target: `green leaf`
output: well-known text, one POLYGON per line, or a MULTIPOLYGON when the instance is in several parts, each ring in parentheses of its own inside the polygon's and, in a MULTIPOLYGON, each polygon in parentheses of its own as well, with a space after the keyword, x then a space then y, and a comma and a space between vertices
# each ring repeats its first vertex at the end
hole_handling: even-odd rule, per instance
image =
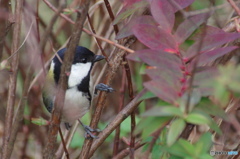
POLYGON ((208 98, 202 98, 201 102, 195 107, 193 111, 200 111, 205 112, 211 115, 219 117, 225 120, 227 120, 227 116, 224 110, 218 106, 214 105, 213 104, 208 98))
POLYGON ((147 91, 139 100, 139 101, 148 99, 156 97, 156 95, 149 91, 147 91))
POLYGON ((150 109, 141 115, 141 116, 145 117, 152 116, 172 116, 172 117, 176 116, 183 117, 184 114, 183 113, 180 109, 180 108, 173 106, 155 106, 157 107, 152 107, 154 108, 150 109))
POLYGON ((50 122, 42 118, 31 118, 31 121, 32 123, 40 126, 46 125, 50 124, 48 123, 50 122))
POLYGON ((152 153, 152 158, 156 158, 156 159, 161 157, 163 152, 162 150, 161 152, 161 145, 156 144, 153 146, 152 153))
POLYGON ((191 113, 184 119, 189 123, 190 123, 198 125, 206 124, 209 125, 211 124, 211 118, 210 118, 206 115, 201 114, 203 113, 199 113, 195 112, 197 113, 191 113))
POLYGON ((181 157, 185 158, 188 157, 193 157, 194 155, 194 150, 195 150, 194 146, 187 141, 182 139, 179 139, 177 142, 167 149, 167 151, 171 154, 181 157))
POLYGON ((200 138, 197 143, 193 144, 195 145, 196 153, 196 154, 200 155, 202 154, 209 153, 210 151, 211 145, 212 147, 212 142, 211 138, 212 134, 209 132, 205 133, 200 137, 200 138))
POLYGON ((147 117, 149 118, 145 118, 140 121, 137 125, 135 132, 135 134, 137 134, 141 132, 142 132, 142 138, 144 139, 151 135, 152 133, 158 129, 164 124, 168 122, 168 121, 172 119, 171 117, 147 117))
POLYGON ((170 146, 175 142, 184 129, 186 125, 185 121, 183 119, 179 118, 180 119, 177 119, 172 122, 170 127, 169 130, 167 138, 167 145, 170 146))
POLYGON ((122 21, 127 18, 135 12, 141 8, 147 5, 149 3, 146 1, 141 1, 137 2, 131 5, 132 6, 127 6, 123 8, 123 10, 119 13, 121 14, 117 15, 113 22, 113 26, 114 25, 120 22, 121 21, 122 21))
MULTIPOLYGON (((196 90, 198 89, 193 89, 192 93, 191 93, 189 105, 189 110, 187 111, 191 112, 195 105, 199 103, 201 99, 201 95, 200 91, 196 90)), ((185 111, 185 110, 187 103, 188 97, 188 93, 186 93, 181 97, 181 101, 180 104, 181 110, 185 111)))

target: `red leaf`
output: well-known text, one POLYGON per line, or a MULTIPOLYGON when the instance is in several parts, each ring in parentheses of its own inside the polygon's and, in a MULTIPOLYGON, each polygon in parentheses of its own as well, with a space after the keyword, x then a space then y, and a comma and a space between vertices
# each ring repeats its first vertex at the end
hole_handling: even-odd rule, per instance
POLYGON ((151 12, 155 20, 160 24, 161 28, 165 30, 169 33, 171 33, 174 24, 175 18, 174 11, 172 5, 166 0, 152 0, 150 3, 151 8, 151 12))
POLYGON ((209 51, 205 52, 200 55, 198 64, 199 66, 201 65, 205 65, 211 62, 212 62, 218 58, 236 49, 237 48, 239 48, 235 46, 231 46, 229 47, 219 48, 209 51))
POLYGON ((134 25, 144 24, 157 25, 157 24, 153 18, 152 16, 142 16, 138 17, 134 19, 133 19, 120 30, 116 37, 116 41, 117 40, 124 38, 128 36, 133 35, 132 29, 134 25))
POLYGON ((165 85, 166 85, 173 90, 175 90, 175 92, 179 92, 181 88, 180 77, 177 77, 175 73, 174 75, 174 71, 166 68, 165 69, 163 68, 156 68, 158 69, 154 69, 146 70, 147 75, 153 80, 156 81, 163 83, 165 85))
POLYGON ((165 101, 172 104, 175 104, 177 99, 178 99, 178 95, 177 92, 167 85, 166 84, 159 81, 148 81, 150 82, 145 82, 144 85, 146 88, 155 94, 160 98, 165 101))
POLYGON ((205 38, 201 38, 197 41, 191 46, 189 48, 184 56, 186 58, 190 58, 196 55, 198 50, 199 51, 202 52, 202 51, 206 51, 215 47, 217 47, 224 44, 228 42, 230 42, 240 37, 240 34, 238 33, 216 33, 218 34, 207 35, 203 37, 205 38), (197 48, 202 47, 199 49, 197 48))
POLYGON ((177 39, 178 43, 182 43, 183 42, 198 28, 202 23, 206 21, 209 16, 209 14, 207 13, 203 13, 205 14, 201 14, 194 16, 193 16, 187 19, 179 25, 174 35, 177 39))
POLYGON ((134 34, 138 39, 140 41, 145 45, 154 50, 161 50, 171 52, 178 52, 178 46, 173 36, 169 33, 158 27, 154 25, 146 24, 136 24, 133 28, 133 32, 134 34))
POLYGON ((159 69, 163 70, 167 70, 172 71, 173 74, 179 78, 183 77, 182 76, 181 69, 180 70, 181 65, 181 61, 175 54, 171 54, 163 51, 159 51, 155 50, 145 49, 146 50, 141 50, 137 51, 133 54, 128 55, 127 58, 131 60, 140 61, 137 59, 141 59, 144 62, 151 66, 155 66, 159 69))

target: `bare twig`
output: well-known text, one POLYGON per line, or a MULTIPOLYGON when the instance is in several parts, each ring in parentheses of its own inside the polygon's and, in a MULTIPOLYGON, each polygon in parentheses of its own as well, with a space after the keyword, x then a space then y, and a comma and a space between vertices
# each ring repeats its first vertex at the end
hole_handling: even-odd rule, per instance
MULTIPOLYGON (((104 0, 105 5, 108 11, 109 15, 111 19, 111 21, 114 21, 115 17, 113 13, 112 9, 108 0, 104 0)), ((119 31, 117 24, 113 25, 113 27, 116 35, 119 31)))
MULTIPOLYGON (((119 91, 120 95, 119 102, 118 113, 123 109, 124 101, 125 84, 126 82, 126 72, 124 71, 122 71, 122 82, 121 87, 119 91)), ((120 141, 120 125, 116 128, 114 141, 113 152, 113 156, 116 156, 118 153, 119 141, 120 143, 119 139, 120 141)))
POLYGON ((30 84, 31 75, 30 74, 30 68, 28 68, 28 69, 24 85, 23 94, 18 106, 17 112, 14 118, 14 122, 12 128, 11 135, 9 139, 9 144, 7 148, 8 149, 7 153, 6 158, 9 158, 11 155, 14 145, 17 135, 18 131, 23 120, 24 108, 26 104, 27 106, 27 101, 28 91, 27 91, 30 84))
MULTIPOLYGON (((95 38, 96 41, 98 46, 101 51, 103 56, 105 56, 105 58, 108 64, 109 64, 109 60, 107 55, 103 49, 101 45, 101 43, 99 39, 95 38)), ((93 33, 96 34, 96 32, 91 21, 91 19, 89 15, 89 13, 87 16, 90 27, 93 33)))
POLYGON ((3 10, 5 11, 5 15, 7 15, 3 18, 0 18, 0 59, 1 61, 4 44, 5 38, 9 31, 13 23, 11 21, 10 24, 7 20, 9 15, 9 12, 10 8, 9 10, 10 5, 9 4, 10 0, 4 0, 0 1, 0 6, 1 14, 3 14, 3 10))
MULTIPOLYGON (((129 53, 134 53, 134 50, 128 48, 124 46, 112 41, 108 39, 106 39, 96 34, 95 34, 88 30, 84 28, 83 27, 83 31, 90 35, 91 35, 101 40, 106 42, 119 48, 128 52, 129 53)), ((57 10, 51 3, 46 0, 43 0, 52 10, 56 12, 57 10)), ((73 22, 70 18, 63 14, 60 14, 60 16, 69 22, 73 24, 74 24, 74 20, 73 22)))
MULTIPOLYGON (((4 159, 8 158, 9 151, 8 150, 9 140, 11 133, 12 129, 12 125, 14 109, 15 99, 16 87, 18 68, 19 58, 18 53, 17 55, 13 57, 11 65, 12 70, 12 74, 10 75, 9 88, 8 95, 7 110, 5 118, 6 119, 5 122, 4 134, 2 152, 2 158, 4 159)), ((13 32, 13 34, 12 53, 16 51, 18 49, 20 41, 21 31, 21 20, 22 10, 23 0, 18 0, 17 2, 16 0, 15 13, 15 24, 13 32)))
POLYGON ((91 150, 88 157, 91 157, 96 150, 105 140, 117 127, 118 126, 119 126, 121 122, 127 118, 138 106, 141 102, 140 100, 139 102, 140 97, 146 93, 148 91, 144 88, 140 93, 136 95, 136 96, 130 103, 126 105, 122 111, 117 114, 117 115, 105 129, 100 133, 98 137, 99 137, 98 140, 95 140, 91 148, 91 150))
POLYGON ((79 12, 77 12, 77 18, 72 36, 68 43, 67 48, 68 48, 64 56, 64 60, 61 68, 61 72, 60 76, 59 85, 57 89, 56 99, 54 103, 54 108, 52 114, 49 132, 48 135, 48 142, 46 146, 44 154, 44 158, 49 159, 50 159, 54 158, 56 149, 56 140, 60 122, 61 112, 63 107, 65 96, 65 92, 67 88, 67 77, 66 72, 70 72, 72 63, 77 45, 78 45, 82 30, 85 19, 86 19, 90 1, 81 1, 79 5, 79 12))
MULTIPOLYGON (((118 155, 113 158, 114 159, 122 159, 128 156, 130 152, 130 150, 131 149, 127 148, 123 150, 118 154, 118 155)), ((145 143, 141 143, 143 144, 138 144, 134 147, 134 151, 145 145, 145 143)))
POLYGON ((235 11, 236 11, 239 16, 240 16, 240 10, 233 0, 227 0, 235 11))
MULTIPOLYGON (((131 74, 130 68, 128 62, 125 57, 127 55, 124 55, 123 58, 124 68, 125 68, 128 84, 128 88, 130 100, 133 100, 134 97, 133 92, 133 88, 131 74)), ((135 138, 134 131, 136 126, 135 115, 135 111, 133 111, 131 115, 131 132, 130 147, 130 158, 133 159, 134 159, 134 154, 135 142, 135 138)))
POLYGON ((67 159, 69 159, 69 155, 68 151, 66 147, 66 142, 65 144, 64 138, 62 133, 61 128, 59 128, 59 132, 62 142, 63 148, 65 152, 66 156, 67 159))

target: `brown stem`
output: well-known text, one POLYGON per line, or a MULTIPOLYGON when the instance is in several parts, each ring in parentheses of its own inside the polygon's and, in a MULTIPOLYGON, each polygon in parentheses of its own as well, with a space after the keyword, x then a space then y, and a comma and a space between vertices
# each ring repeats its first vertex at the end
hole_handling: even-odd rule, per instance
MULTIPOLYGON (((123 150, 118 154, 118 155, 113 158, 114 159, 122 159, 128 156, 130 152, 130 150, 131 149, 127 148, 123 150)), ((138 144, 134 147, 134 151, 141 147, 145 145, 145 143, 141 143, 143 144, 138 144)))
MULTIPOLYGON (((134 53, 134 50, 128 48, 124 46, 110 40, 102 37, 96 34, 95 34, 88 30, 84 28, 83 27, 83 31, 90 35, 91 35, 101 40, 106 42, 119 48, 128 52, 129 53, 134 53)), ((73 24, 76 23, 70 19, 70 18, 65 15, 61 13, 60 16, 69 22, 73 24)), ((43 0, 52 10, 56 12, 57 10, 49 1, 45 0, 43 0)))
POLYGON ((56 149, 57 148, 56 143, 57 136, 60 123, 61 112, 63 107, 65 96, 65 92, 67 88, 67 73, 71 71, 71 67, 74 56, 75 51, 80 39, 84 22, 87 16, 87 14, 89 6, 90 1, 81 1, 79 5, 79 10, 77 13, 77 18, 72 35, 69 41, 67 46, 67 50, 65 53, 63 63, 61 69, 61 71, 59 83, 57 90, 56 98, 54 103, 54 107, 50 123, 50 127, 48 135, 48 140, 44 153, 44 158, 46 159, 50 159, 54 158, 56 149))
MULTIPOLYGON (((19 56, 17 53, 13 58, 11 64, 12 73, 10 76, 9 87, 8 96, 7 109, 5 119, 5 124, 3 141, 2 154, 2 158, 5 159, 9 158, 9 156, 11 153, 12 152, 9 153, 8 147, 12 129, 12 125, 14 110, 15 101, 16 87, 17 77, 19 60, 19 56)), ((18 49, 20 41, 21 31, 21 18, 22 12, 23 0, 17 0, 15 6, 15 24, 13 32, 13 37, 12 48, 11 52, 13 53, 18 49)))
MULTIPOLYGON (((116 73, 122 61, 122 57, 125 53, 125 51, 123 50, 116 49, 115 55, 117 55, 112 59, 111 64, 112 62, 113 66, 108 68, 108 72, 106 76, 105 83, 106 85, 110 85, 112 80, 116 73)), ((96 107, 96 109, 92 118, 90 125, 93 129, 97 127, 98 122, 99 122, 102 111, 103 110, 107 95, 107 93, 105 92, 100 92, 96 107)), ((80 159, 83 159, 88 158, 88 154, 90 150, 93 140, 91 139, 87 140, 85 140, 80 156, 80 159)), ((130 38, 128 38, 125 43, 124 46, 129 46, 133 43, 135 42, 135 37, 134 39, 130 38)))
POLYGON ((144 88, 130 103, 126 105, 122 111, 117 114, 117 115, 111 122, 99 135, 97 140, 95 140, 91 148, 91 150, 88 157, 91 157, 96 150, 105 140, 121 123, 123 121, 136 109, 141 102, 139 100, 142 96, 143 95, 148 91, 144 88))
POLYGON ((233 8, 237 13, 240 17, 240 10, 233 0, 227 0, 233 8))
POLYGON ((4 18, 0 18, 0 60, 2 59, 2 55, 3 51, 5 38, 10 29, 7 28, 10 28, 9 25, 11 26, 12 23, 10 21, 10 23, 6 20, 8 20, 9 12, 9 6, 10 0, 3 0, 1 1, 0 2, 0 6, 1 14, 5 14, 5 17, 4 18))
MULTIPOLYGON (((107 55, 103 49, 101 45, 101 43, 99 39, 95 38, 96 41, 98 46, 101 51, 103 56, 105 56, 106 61, 109 63, 109 60, 107 55)), ((91 29, 94 34, 96 34, 96 32, 91 21, 91 19, 88 13, 87 15, 88 21, 91 29)))
POLYGON ((66 157, 68 159, 69 159, 69 155, 66 145, 66 141, 65 143, 63 135, 61 129, 61 128, 59 128, 59 132, 61 139, 64 151, 65 151, 66 157))
MULTIPOLYGON (((124 55, 123 58, 124 68, 125 68, 128 84, 128 86, 129 96, 131 100, 134 98, 133 91, 132 80, 130 68, 128 62, 125 57, 127 55, 124 55)), ((134 152, 135 142, 135 138, 134 131, 136 126, 135 115, 135 111, 133 111, 131 115, 131 131, 130 135, 131 133, 130 144, 130 152, 131 150, 130 157, 132 159, 134 159, 134 152)))
MULTIPOLYGON (((111 6, 108 0, 104 0, 104 2, 108 12, 112 22, 113 20, 114 22, 115 17, 112 10, 111 6)), ((115 25, 113 25, 113 27, 116 35, 119 31, 118 27, 115 23, 115 25)))
MULTIPOLYGON (((119 103, 121 104, 119 104, 118 113, 123 109, 124 101, 125 84, 127 82, 125 82, 126 80, 126 73, 124 70, 122 73, 122 82, 120 90, 119 94, 120 93, 119 103)), ((120 126, 118 126, 115 131, 114 145, 113 148, 113 156, 116 156, 118 154, 118 150, 120 139, 120 126)))

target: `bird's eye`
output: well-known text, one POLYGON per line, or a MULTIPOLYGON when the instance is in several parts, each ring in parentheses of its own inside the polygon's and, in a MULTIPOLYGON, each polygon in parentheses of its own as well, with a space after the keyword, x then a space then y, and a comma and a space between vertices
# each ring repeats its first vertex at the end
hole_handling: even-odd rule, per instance
POLYGON ((82 63, 86 63, 87 62, 87 58, 83 58, 80 60, 82 63))

